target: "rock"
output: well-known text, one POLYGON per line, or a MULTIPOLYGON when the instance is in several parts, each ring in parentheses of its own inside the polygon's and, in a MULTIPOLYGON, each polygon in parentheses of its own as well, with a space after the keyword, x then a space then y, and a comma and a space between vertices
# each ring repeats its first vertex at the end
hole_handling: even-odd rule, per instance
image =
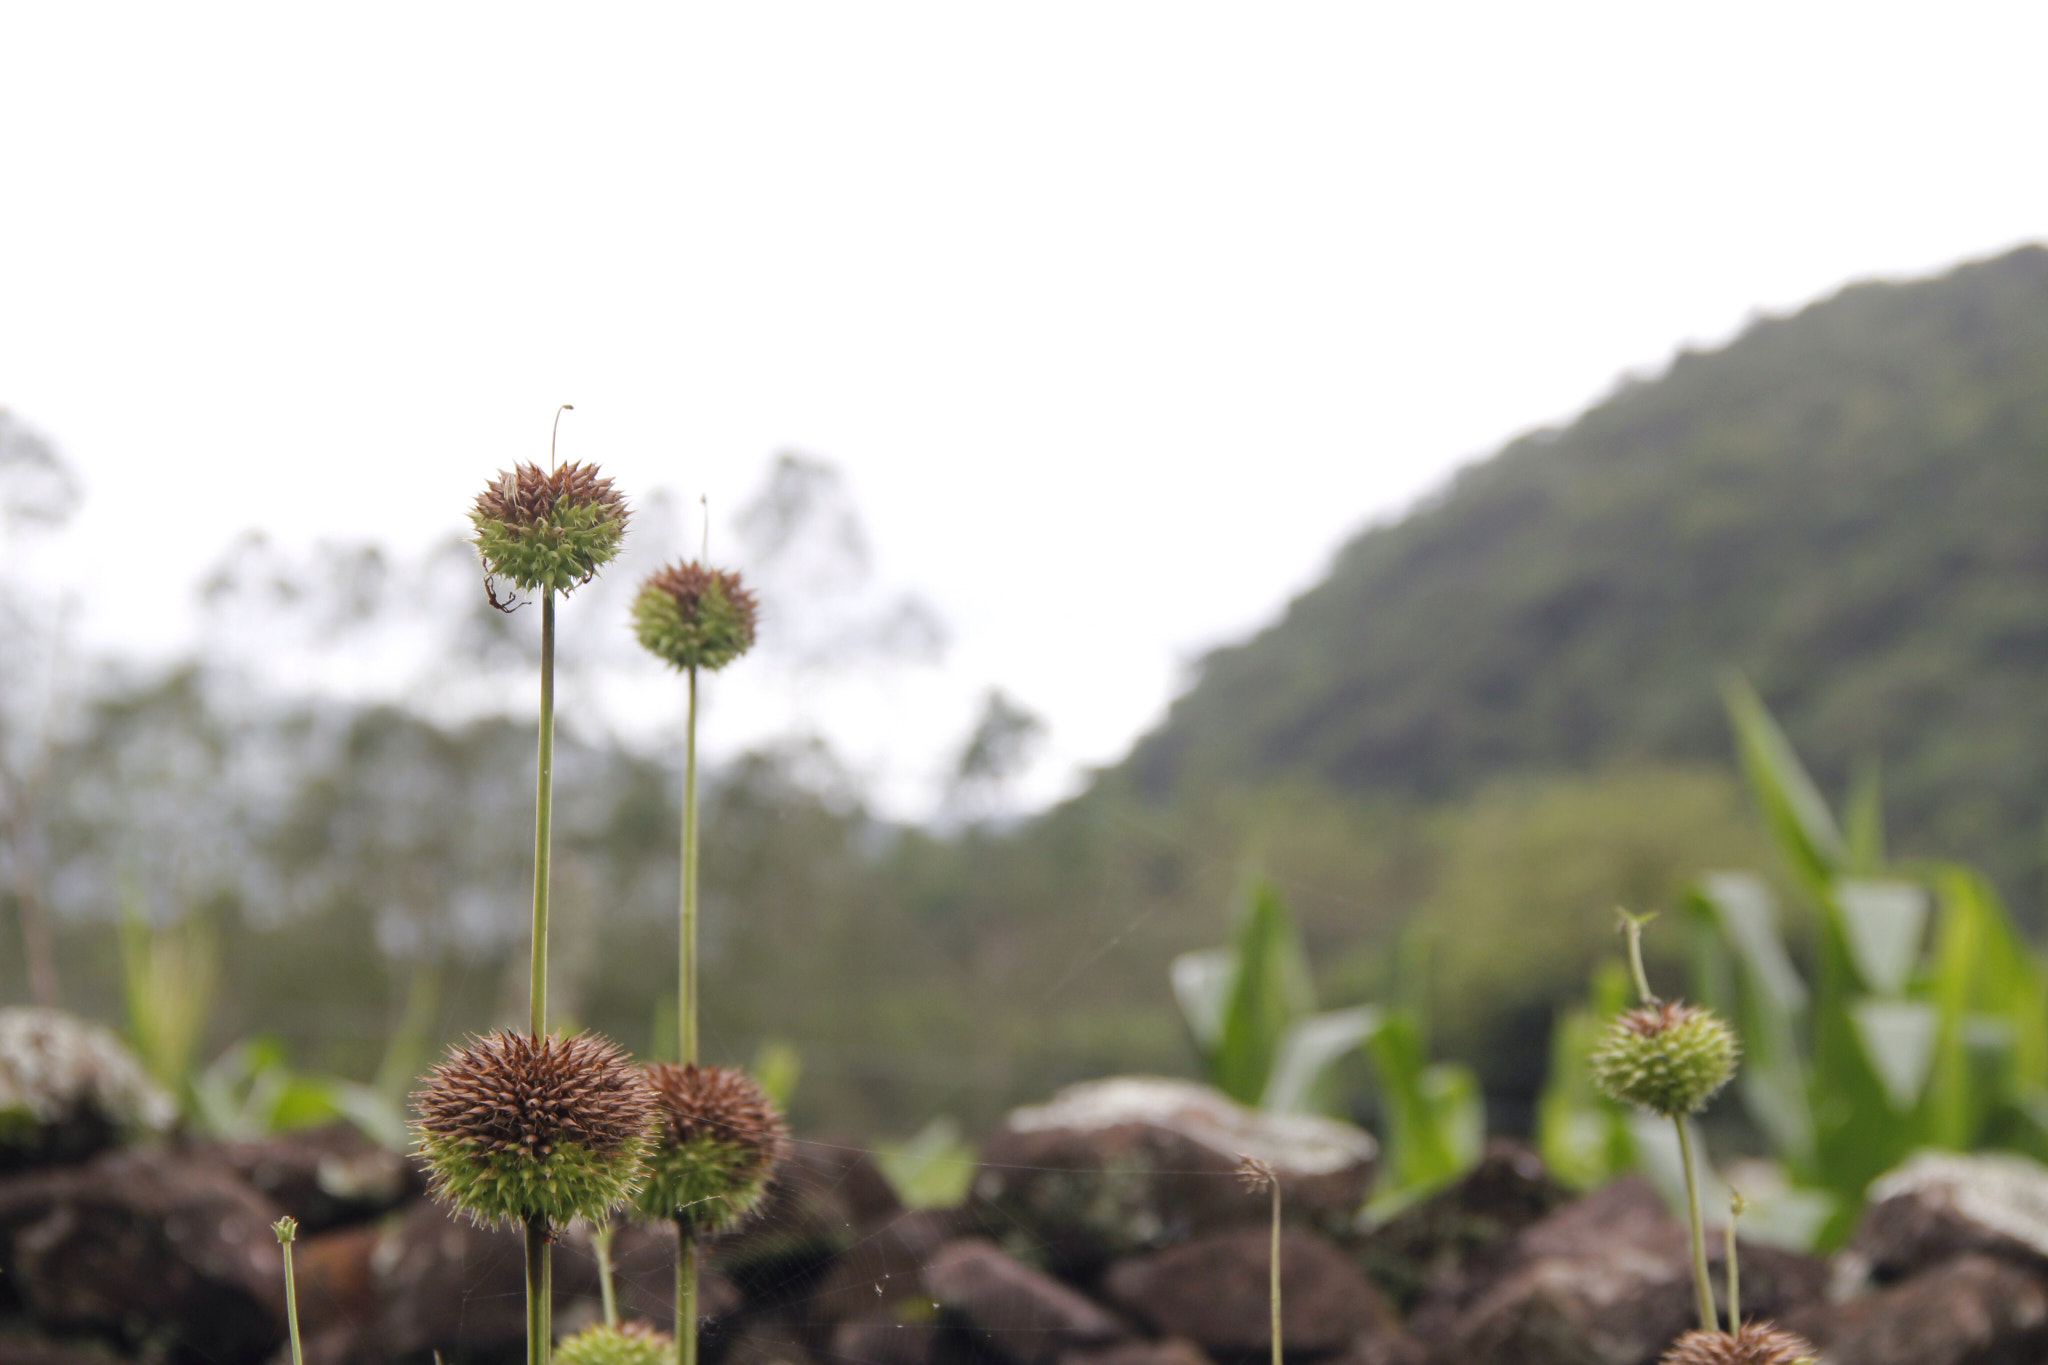
POLYGON ((0 1171, 82 1161, 126 1139, 166 1130, 177 1115, 174 1103, 146 1074, 134 1057, 110 1031, 57 1010, 19 1007, 0 1010, 0 1171))
POLYGON ((804 1333, 799 1323, 779 1313, 748 1315, 720 1331, 725 1338, 719 1346, 720 1365, 812 1365, 812 1355, 804 1343, 804 1333))
POLYGON ((101 1346, 77 1340, 58 1341, 35 1335, 19 1335, 11 1330, 0 1336, 0 1365, 119 1365, 120 1359, 101 1346))
POLYGON ((416 1165, 404 1156, 373 1143, 351 1124, 338 1123, 249 1141, 229 1142, 203 1148, 298 1220, 302 1236, 377 1217, 424 1192, 416 1165))
MULTIPOLYGON (((617 1227, 612 1251, 615 1287, 622 1319, 645 1321, 665 1331, 672 1331, 676 1234, 671 1226, 626 1223, 617 1227)), ((716 1323, 738 1312, 744 1300, 731 1279, 699 1262, 698 1309, 701 1321, 716 1323)), ((594 1261, 594 1250, 589 1247, 589 1230, 580 1224, 568 1234, 569 1243, 594 1261)))
MULTIPOLYGON (((1630 1176, 1555 1212, 1521 1232, 1491 1276, 1467 1278, 1425 1294, 1408 1324, 1440 1357, 1471 1365, 1647 1365, 1694 1320, 1686 1231, 1644 1180, 1630 1176)), ((1828 1279, 1827 1265, 1815 1258, 1744 1242, 1741 1248, 1745 1316, 1776 1318, 1823 1295, 1828 1279)))
POLYGON ((1848 1253, 1859 1260, 1879 1283, 1891 1282, 1966 1252, 1980 1252, 2048 1269, 2048 1167, 2018 1155, 1926 1153, 1911 1160, 1871 1185, 1865 1212, 1849 1244, 1848 1253))
POLYGON ((923 1280, 922 1267, 941 1246, 964 1233, 966 1220, 953 1210, 909 1210, 882 1224, 834 1262, 805 1297, 805 1313, 810 1320, 830 1325, 855 1317, 901 1322, 928 1321, 932 1318, 931 1296, 923 1280))
POLYGON ((1551 1179, 1539 1156, 1524 1146, 1502 1139, 1489 1143, 1480 1162, 1451 1185, 1408 1206, 1369 1232, 1359 1248, 1360 1261, 1370 1276, 1404 1311, 1412 1307, 1427 1285, 1451 1276, 1480 1275, 1508 1249, 1515 1235, 1560 1207, 1569 1197, 1564 1187, 1551 1179))
POLYGON ((851 1146, 799 1142, 772 1181, 758 1216, 715 1240, 707 1249, 709 1261, 744 1286, 783 1283, 804 1268, 815 1268, 852 1244, 869 1228, 887 1221, 903 1209, 892 1188, 870 1155, 851 1146))
POLYGON ((1376 1148, 1370 1135, 1348 1124, 1312 1116, 1269 1114, 1242 1107, 1211 1088, 1179 1080, 1127 1076, 1062 1089, 1048 1104, 1014 1110, 985 1145, 970 1197, 986 1231, 1015 1251, 1065 1275, 1086 1279, 1112 1259, 1185 1242, 1206 1232, 1265 1219, 1266 1201, 1248 1197, 1232 1177, 1243 1154, 1266 1160, 1277 1171, 1289 1220, 1336 1229, 1348 1225, 1369 1188, 1376 1148))
POLYGON ((942 1329, 935 1319, 921 1322, 902 1321, 892 1317, 864 1317, 841 1321, 833 1328, 830 1338, 830 1358, 834 1365, 931 1365, 938 1353, 938 1339, 942 1329))
POLYGON ((157 1147, 108 1152, 84 1164, 26 1172, 0 1183, 0 1255, 17 1296, 38 1323, 56 1331, 95 1334, 133 1347, 144 1339, 174 1343, 180 1355, 230 1362, 262 1360, 284 1335, 282 1261, 270 1224, 279 1216, 275 1206, 224 1170, 157 1147))
POLYGON ((365 1226, 341 1229, 310 1238, 301 1236, 293 1248, 294 1280, 303 1337, 343 1328, 361 1331, 370 1327, 377 1315, 372 1259, 380 1238, 377 1228, 365 1226))
POLYGON ((933 1299, 969 1330, 977 1345, 1016 1365, 1050 1365, 1068 1350, 1113 1344, 1131 1335, 1122 1322, 1080 1293, 1009 1256, 989 1241, 968 1237, 944 1245, 924 1267, 924 1279, 933 1299))
POLYGON ((1058 1365, 1213 1365, 1209 1357, 1193 1342, 1180 1338, 1168 1338, 1157 1341, 1133 1341, 1102 1348, 1069 1351, 1060 1356, 1058 1365))
MULTIPOLYGON (((1270 1350, 1270 1233, 1256 1226, 1209 1234, 1193 1242, 1115 1263, 1102 1281, 1108 1301, 1165 1335, 1184 1337, 1219 1357, 1270 1350)), ((1311 1355, 1339 1351, 1358 1335, 1398 1326, 1397 1312, 1333 1244, 1308 1230, 1286 1229, 1281 1244, 1283 1347, 1294 1354, 1311 1355)))
POLYGON ((1849 1365, 2037 1365, 2048 1356, 2048 1276, 1983 1254, 1969 1253, 1869 1296, 1811 1312, 1788 1315, 1784 1324, 1814 1340, 1830 1360, 1849 1365))

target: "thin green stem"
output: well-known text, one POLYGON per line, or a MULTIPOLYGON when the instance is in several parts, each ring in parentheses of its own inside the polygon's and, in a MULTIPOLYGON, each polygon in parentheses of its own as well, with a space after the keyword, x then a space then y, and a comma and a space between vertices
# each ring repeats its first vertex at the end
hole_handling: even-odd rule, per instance
POLYGON ((1642 1005, 1655 1005, 1659 999, 1649 986, 1642 951, 1642 929, 1653 916, 1649 915, 1634 915, 1624 910, 1620 912, 1627 941, 1631 970, 1642 1005))
POLYGON ((678 1215, 675 1221, 678 1236, 675 1305, 675 1332, 679 1365, 696 1365, 698 1356, 697 1323, 698 1308, 697 1243, 685 1217, 678 1215))
POLYGON ((542 597, 540 710, 537 769, 530 1000, 530 1033, 536 1041, 545 1036, 552 795, 552 764, 554 737, 555 609, 553 590, 544 590, 542 597))
POLYGON ((698 675, 694 666, 688 670, 688 703, 681 841, 682 846, 679 973, 680 1060, 687 1065, 698 1061, 697 956, 698 856, 697 747, 698 675))
POLYGON ((1272 1183, 1271 1210, 1270 1261, 1270 1301, 1271 1365, 1283 1365, 1282 1311, 1281 1300, 1281 1200, 1279 1183, 1276 1178, 1272 1183))
POLYGON ((618 1327, 618 1320, 611 1249, 615 1229, 612 1223, 606 1221, 593 1226, 592 1242, 599 1269, 601 1299, 604 1325, 615 1329, 618 1327))
POLYGON ((293 1365, 303 1365, 303 1358, 296 1300, 292 1250, 292 1244, 288 1240, 281 1245, 287 1294, 288 1323, 293 1365))
POLYGON ((1673 1116, 1673 1121, 1677 1131, 1688 1199, 1689 1234, 1694 1284, 1702 1329, 1711 1333, 1719 1330, 1706 1254, 1695 1152, 1688 1124, 1682 1116, 1673 1116))
POLYGON ((549 1365, 551 1354, 551 1246, 547 1221, 543 1215, 529 1214, 525 1223, 525 1284, 527 1300, 527 1365, 549 1365))

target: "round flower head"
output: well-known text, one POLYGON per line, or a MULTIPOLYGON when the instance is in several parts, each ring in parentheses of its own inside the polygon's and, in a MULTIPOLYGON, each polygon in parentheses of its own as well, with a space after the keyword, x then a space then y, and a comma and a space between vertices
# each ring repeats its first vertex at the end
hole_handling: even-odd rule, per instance
POLYGON ((734 1226, 759 1204, 768 1182, 787 1150, 787 1129, 773 1102, 745 1072, 724 1066, 656 1064, 647 1069, 648 1080, 656 1096, 661 1120, 656 1142, 647 1157, 647 1180, 636 1201, 636 1210, 647 1219, 681 1218, 695 1234, 713 1234, 734 1226))
POLYGON ((1747 1323, 1735 1333, 1691 1331, 1681 1338, 1661 1358, 1660 1365, 1812 1365, 1818 1355, 1816 1348, 1799 1336, 1763 1323, 1747 1323))
POLYGON ((675 1346, 669 1335, 643 1323, 630 1322, 618 1327, 595 1324, 560 1342, 553 1351, 554 1365, 665 1365, 674 1358, 675 1346))
POLYGON ((1732 1030, 1709 1010, 1672 1001, 1629 1010, 1611 1022, 1591 1058, 1593 1080, 1607 1096, 1670 1118, 1695 1113, 1734 1076, 1739 1048, 1732 1030))
POLYGON ((544 589, 566 593, 590 579, 618 553, 628 519, 626 504, 609 479, 600 476, 594 466, 571 462, 546 473, 530 462, 500 473, 477 497, 470 517, 477 531, 474 541, 487 572, 528 591, 544 589))
POLYGON ((427 1087, 413 1096, 418 1147, 425 1160, 433 1197, 483 1225, 511 1225, 537 1214, 559 1227, 576 1217, 598 1218, 626 1203, 637 1188, 655 1117, 654 1099, 640 1073, 611 1042, 591 1034, 535 1039, 525 1034, 498 1030, 455 1049, 433 1072, 427 1087))
POLYGON ((644 581, 631 610, 637 637, 644 647, 680 670, 699 667, 716 672, 751 648, 755 638, 757 604, 753 595, 742 587, 738 573, 712 569, 694 561, 665 567, 644 581))

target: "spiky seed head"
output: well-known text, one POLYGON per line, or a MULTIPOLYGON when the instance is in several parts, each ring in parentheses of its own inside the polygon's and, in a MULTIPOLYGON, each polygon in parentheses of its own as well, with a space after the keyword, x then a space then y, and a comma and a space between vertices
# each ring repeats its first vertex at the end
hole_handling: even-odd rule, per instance
POLYGON ((717 570, 693 561, 663 567, 644 581, 631 609, 637 637, 645 648, 681 671, 696 667, 716 672, 746 652, 754 643, 758 610, 756 598, 742 586, 738 572, 717 570))
POLYGON ((1601 1091, 1617 1101, 1632 1104, 1669 1118, 1698 1112, 1735 1074, 1739 1049, 1733 1030, 1709 1009, 1667 1001, 1626 1011, 1611 1022, 1591 1056, 1592 1077, 1601 1091))
POLYGON ((553 1350, 554 1365, 664 1365, 673 1358, 675 1349, 671 1336, 644 1323, 630 1322, 617 1327, 595 1324, 561 1341, 553 1350))
POLYGON ((739 1069, 712 1065, 659 1063, 646 1070, 661 1115, 657 1139, 647 1158, 648 1177, 635 1205, 643 1218, 659 1220, 681 1219, 695 1235, 708 1235, 732 1228, 759 1205, 769 1181, 787 1152, 788 1130, 775 1104, 752 1078, 739 1069))
POLYGON ((639 1070, 610 1041, 590 1033, 537 1039, 522 1033, 495 1031, 454 1049, 413 1099, 416 1139, 434 1197, 482 1225, 511 1225, 538 1214, 556 1228, 579 1216, 596 1219, 625 1205, 638 1188, 655 1120, 655 1100, 639 1070))
POLYGON ((548 472, 529 462, 499 473, 478 495, 470 517, 476 529, 474 542, 488 574, 507 579, 524 591, 545 589, 566 593, 590 579, 617 554, 630 516, 623 498, 595 466, 572 462, 548 472))
POLYGON ((1818 1353, 1815 1347, 1797 1335, 1761 1322, 1743 1324, 1735 1334, 1692 1330, 1679 1339, 1661 1358, 1660 1365, 1813 1365, 1818 1353))

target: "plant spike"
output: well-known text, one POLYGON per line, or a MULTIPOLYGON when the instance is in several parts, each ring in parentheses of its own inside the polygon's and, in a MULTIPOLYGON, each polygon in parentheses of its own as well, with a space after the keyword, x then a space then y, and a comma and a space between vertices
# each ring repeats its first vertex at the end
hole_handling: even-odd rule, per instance
POLYGON ((1248 1192, 1271 1191, 1271 1214, 1269 1256, 1269 1294, 1271 1365, 1283 1365, 1283 1347, 1281 1281, 1281 1192, 1275 1169, 1268 1161, 1240 1153, 1240 1162, 1236 1173, 1248 1192))
POLYGON ((304 1365, 296 1301, 292 1249, 297 1230, 297 1221, 287 1214, 271 1225, 281 1248, 285 1281, 288 1323, 293 1365, 304 1365))

